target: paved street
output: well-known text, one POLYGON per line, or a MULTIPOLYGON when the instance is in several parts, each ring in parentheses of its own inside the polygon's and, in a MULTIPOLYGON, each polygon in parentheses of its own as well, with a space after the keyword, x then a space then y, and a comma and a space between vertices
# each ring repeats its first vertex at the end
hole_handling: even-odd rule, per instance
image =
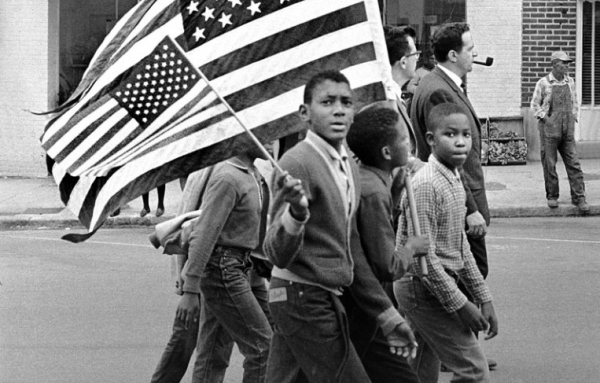
MULTIPOLYGON (((150 228, 122 229, 102 229, 86 243, 76 245, 60 240, 65 230, 0 231, 0 383, 27 383, 41 381, 52 383, 148 382, 168 337, 178 298, 170 292, 168 258, 152 248, 146 238, 150 228)), ((500 368, 492 373, 493 381, 505 383, 563 382, 567 383, 596 382, 600 373, 600 306, 597 301, 600 288, 600 217, 565 217, 561 218, 530 218, 496 219, 488 235, 491 269, 489 280, 500 321, 500 336, 483 344, 488 355, 498 360, 500 368)), ((236 352, 226 382, 241 382, 241 358, 236 352)), ((451 376, 444 373, 441 381, 448 382, 451 376)), ((189 375, 183 381, 190 382, 189 375)))

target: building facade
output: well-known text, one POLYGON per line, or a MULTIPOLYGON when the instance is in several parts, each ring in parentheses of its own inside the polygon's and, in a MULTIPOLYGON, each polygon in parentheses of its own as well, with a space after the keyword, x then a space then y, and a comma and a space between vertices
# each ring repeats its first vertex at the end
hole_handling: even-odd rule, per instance
MULTIPOLYGON (((524 0, 379 0, 384 23, 392 25, 412 25, 417 31, 419 49, 427 49, 432 34, 440 24, 450 21, 467 21, 470 25, 480 61, 488 57, 495 59, 491 67, 475 66, 468 78, 469 96, 480 117, 507 122, 525 136, 529 147, 528 159, 539 159, 539 142, 537 127, 529 109, 529 103, 536 81, 550 71, 549 57, 552 51, 561 49, 576 59, 570 70, 577 83, 581 106, 581 113, 576 132, 581 157, 600 159, 600 47, 600 0, 529 1, 524 0)), ((134 6, 137 0, 3 0, 0 4, 0 48, 3 53, 0 62, 0 176, 47 177, 44 153, 40 145, 39 138, 49 117, 30 113, 51 110, 64 101, 77 85, 94 51, 118 18, 134 6)))

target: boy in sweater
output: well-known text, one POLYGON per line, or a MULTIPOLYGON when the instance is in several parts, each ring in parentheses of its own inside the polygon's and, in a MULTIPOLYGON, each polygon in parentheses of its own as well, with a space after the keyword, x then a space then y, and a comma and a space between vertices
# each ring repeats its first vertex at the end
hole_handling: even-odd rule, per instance
MULTIPOLYGON (((426 254, 429 247, 428 236, 410 236, 404 247, 395 250, 395 233, 393 223, 392 185, 402 184, 404 180, 404 168, 407 164, 410 151, 409 133, 394 105, 388 101, 381 101, 370 105, 357 114, 347 136, 348 146, 360 161, 359 169, 361 185, 360 202, 357 213, 357 225, 363 251, 373 272, 393 300, 392 281, 402 278, 414 255, 426 254), (399 170, 397 176, 393 177, 393 172, 399 170)), ((344 304, 348 313, 351 339, 372 382, 414 382, 418 383, 418 379, 405 359, 398 358, 389 352, 386 338, 378 327, 377 322, 361 309, 352 298, 344 296, 344 304)))
MULTIPOLYGON (((492 297, 471 252, 464 228, 466 194, 457 170, 465 161, 471 149, 471 130, 468 118, 457 104, 444 103, 433 107, 428 117, 426 139, 432 150, 427 164, 416 173, 413 181, 415 201, 422 233, 429 236, 430 246, 426 258, 429 276, 422 276, 418 262, 413 261, 404 277, 394 284, 394 292, 401 310, 406 316, 420 341, 417 357, 410 361, 421 383, 437 383, 440 369, 440 361, 454 373, 453 381, 468 382, 489 382, 490 378, 487 360, 474 333, 487 330, 486 340, 495 337, 498 332, 498 323, 492 302, 492 297), (476 303, 470 302, 457 286, 459 280, 463 282, 476 303)), ((405 197, 402 202, 402 214, 397 235, 397 247, 404 246, 413 230, 408 202, 405 197)))
POLYGON ((348 80, 340 72, 330 71, 315 75, 305 87, 304 101, 299 110, 301 119, 307 122, 310 128, 305 139, 284 154, 279 163, 284 171, 274 183, 273 190, 275 197, 271 212, 272 222, 264 242, 265 253, 274 265, 269 291, 269 304, 275 327, 267 369, 267 383, 282 383, 299 381, 322 382, 366 383, 370 381, 349 338, 346 313, 339 298, 345 287, 352 285, 352 291, 378 321, 391 346, 391 351, 405 357, 416 349, 412 332, 385 294, 361 252, 351 253, 350 244, 356 230, 355 213, 359 203, 360 185, 356 164, 348 155, 343 143, 354 116, 354 98, 348 80), (308 206, 301 201, 306 196, 308 206))

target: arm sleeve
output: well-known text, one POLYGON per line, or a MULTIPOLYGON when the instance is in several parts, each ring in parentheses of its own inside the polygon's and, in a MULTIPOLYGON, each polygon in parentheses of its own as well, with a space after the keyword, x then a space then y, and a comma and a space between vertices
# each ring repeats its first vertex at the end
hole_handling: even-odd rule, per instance
MULTIPOLYGON (((274 199, 270 211, 270 216, 272 220, 266 234, 263 246, 264 253, 273 264, 280 268, 287 268, 297 257, 303 244, 304 232, 304 224, 310 219, 310 215, 304 222, 296 221, 289 212, 289 204, 284 199, 277 181, 278 177, 274 176, 272 180, 271 190, 273 190, 274 199)), ((293 177, 301 180, 309 203, 309 210, 311 201, 310 194, 310 184, 308 176, 303 166, 293 159, 288 157, 283 157, 280 163, 281 168, 293 177)))
POLYGON ((579 108, 579 104, 577 90, 574 80, 570 78, 571 91, 572 95, 573 115, 576 120, 578 120, 579 108))
POLYGON ((352 257, 354 262, 354 278, 352 283, 349 288, 353 298, 361 309, 370 316, 376 319, 384 334, 385 335, 389 334, 396 326, 406 321, 393 306, 392 302, 383 289, 380 282, 375 276, 367 260, 362 247, 356 224, 356 219, 353 219, 351 242, 352 257))
POLYGON ((492 301, 492 297, 488 287, 476 263, 471 251, 465 234, 463 232, 463 250, 465 262, 464 263, 464 267, 459 273, 460 278, 464 283, 468 290, 472 294, 475 304, 480 304, 492 301))
POLYGON ((202 206, 203 212, 195 223, 190 235, 189 242, 188 259, 183 272, 184 276, 184 281, 183 292, 200 293, 200 278, 220 235, 225 224, 238 199, 236 188, 222 173, 213 177, 210 181, 204 196, 202 206))
POLYGON ((546 113, 542 107, 543 102, 544 92, 543 79, 540 79, 536 84, 530 106, 534 113, 534 117, 539 119, 545 117, 546 113))
POLYGON ((397 252, 394 251, 395 243, 395 235, 391 215, 392 207, 389 202, 389 196, 376 193, 368 196, 361 197, 361 202, 357 213, 358 229, 365 255, 377 279, 382 282, 390 282, 401 277, 406 271, 412 257, 403 247, 397 252))

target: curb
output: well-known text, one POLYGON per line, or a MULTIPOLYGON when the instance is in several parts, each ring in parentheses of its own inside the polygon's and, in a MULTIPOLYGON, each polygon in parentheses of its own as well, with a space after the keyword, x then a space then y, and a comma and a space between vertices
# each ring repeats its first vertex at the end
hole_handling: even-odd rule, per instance
MULTIPOLYGON (((60 216, 60 214, 48 215, 27 215, 21 214, 12 216, 0 216, 0 231, 16 230, 47 229, 66 229, 87 230, 77 219, 71 216, 60 216)), ((491 218, 515 218, 538 217, 575 217, 600 216, 600 206, 591 206, 588 214, 582 214, 575 206, 563 206, 553 209, 543 206, 538 207, 520 207, 490 208, 490 214, 491 218)), ((137 216, 122 216, 112 217, 107 220, 101 228, 133 227, 150 227, 175 217, 175 214, 165 214, 159 218, 152 216, 141 217, 137 216)))
POLYGON ((590 211, 585 214, 581 213, 577 207, 573 206, 560 206, 557 208, 549 208, 544 206, 542 207, 510 207, 490 209, 490 214, 491 218, 509 218, 532 217, 575 217, 596 216, 600 215, 600 206, 590 206, 590 211))
MULTIPOLYGON (((19 215, 15 216, 8 216, 0 217, 0 231, 9 230, 49 229, 66 229, 87 230, 76 218, 70 217, 57 217, 57 215, 19 215)), ((100 228, 133 227, 150 227, 175 217, 175 214, 167 214, 158 218, 154 217, 124 216, 110 217, 100 228)))

